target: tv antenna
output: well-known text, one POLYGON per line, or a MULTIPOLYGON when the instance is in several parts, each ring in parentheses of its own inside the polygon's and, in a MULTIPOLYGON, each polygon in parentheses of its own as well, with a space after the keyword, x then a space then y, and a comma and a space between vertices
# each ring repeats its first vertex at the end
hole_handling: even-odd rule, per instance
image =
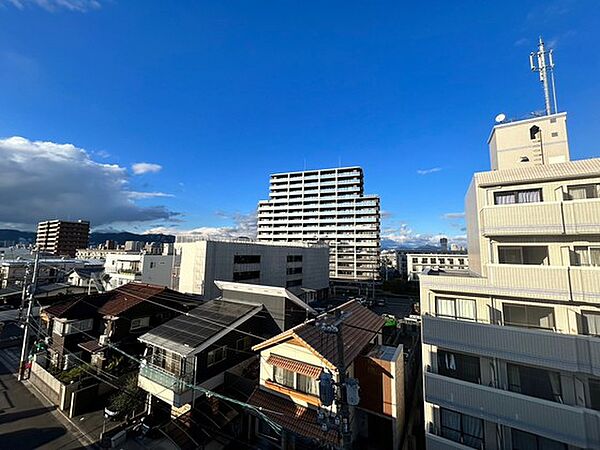
POLYGON ((550 96, 550 92, 548 76, 550 76, 550 79, 552 91, 552 101, 554 108, 554 113, 557 113, 557 102, 555 85, 554 74, 553 49, 546 50, 542 37, 540 35, 538 47, 538 52, 530 52, 530 62, 531 70, 539 73, 540 82, 542 83, 544 92, 546 115, 552 115, 552 106, 550 96))

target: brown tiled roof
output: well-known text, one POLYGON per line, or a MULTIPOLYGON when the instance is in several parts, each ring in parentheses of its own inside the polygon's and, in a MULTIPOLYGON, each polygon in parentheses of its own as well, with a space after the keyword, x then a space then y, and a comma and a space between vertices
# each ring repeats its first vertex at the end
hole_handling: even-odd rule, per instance
POLYGON ((295 372, 308 376, 312 378, 319 378, 323 368, 309 364, 295 360, 271 354, 268 358, 266 363, 272 365, 295 372))
POLYGON ((293 433, 298 434, 310 439, 314 439, 324 444, 339 445, 339 440, 337 432, 330 430, 326 432, 322 430, 317 420, 317 413, 314 409, 308 408, 298 405, 291 401, 277 395, 269 393, 262 389, 257 388, 247 402, 256 407, 272 420, 283 428, 293 433))
MULTIPOLYGON (((350 313, 342 325, 342 337, 344 345, 344 357, 346 364, 350 365, 368 343, 382 328, 386 320, 382 317, 363 306, 357 301, 350 301, 329 312, 327 316, 328 322, 333 316, 332 312, 339 311, 350 313)), ((323 314, 316 319, 310 320, 261 343, 252 348, 257 351, 273 346, 281 342, 294 338, 301 340, 313 351, 322 357, 333 366, 337 366, 338 355, 335 335, 326 333, 314 325, 316 321, 324 320, 323 314)))
POLYGON ((132 307, 168 290, 166 287, 137 283, 129 283, 115 289, 111 299, 102 306, 98 311, 100 314, 116 316, 129 309, 132 307))
MULTIPOLYGON (((54 317, 65 317, 76 306, 82 304, 81 306, 85 309, 92 309, 100 307, 110 298, 110 293, 103 293, 101 294, 88 295, 84 294, 78 294, 70 296, 66 300, 55 303, 42 310, 47 314, 54 317)), ((77 310, 72 312, 76 314, 77 310)), ((76 309, 82 309, 80 308, 75 308, 76 309)))

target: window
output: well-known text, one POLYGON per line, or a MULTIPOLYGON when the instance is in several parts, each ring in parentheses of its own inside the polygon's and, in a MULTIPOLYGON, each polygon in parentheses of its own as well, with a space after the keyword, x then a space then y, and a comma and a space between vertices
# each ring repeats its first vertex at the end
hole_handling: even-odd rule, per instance
POLYGON ((288 280, 286 283, 286 288, 300 286, 302 286, 302 279, 298 279, 296 280, 288 280))
POLYGON ((418 263, 418 258, 412 258, 412 260, 413 264, 418 263))
POLYGON ((515 392, 534 397, 552 401, 562 403, 561 386, 559 373, 547 370, 507 363, 508 379, 508 386, 510 391, 515 392))
POLYGON ((152 269, 155 267, 155 262, 150 262, 150 264, 149 268, 152 269))
POLYGON ((568 199, 574 200, 583 199, 600 198, 600 184, 587 184, 589 185, 568 186, 567 189, 568 195, 568 199))
POLYGON ((469 320, 476 321, 476 301, 469 299, 458 299, 442 298, 436 297, 436 316, 441 317, 446 317, 461 320, 469 320))
POLYGON ((557 132, 552 132, 551 135, 553 137, 558 137, 559 133, 557 132))
POLYGON ((483 421, 475 417, 442 408, 440 408, 441 430, 442 436, 455 442, 458 442, 471 448, 484 449, 483 430, 483 421))
POLYGON ((226 359, 227 355, 227 346, 222 346, 208 352, 207 357, 207 366, 209 367, 218 363, 226 359))
POLYGON ((542 189, 528 189, 530 190, 525 190, 505 192, 494 192, 494 204, 497 205, 513 204, 518 203, 533 203, 542 201, 542 189))
POLYGON ((438 362, 438 373, 442 375, 461 380, 479 384, 481 379, 479 358, 473 356, 452 352, 442 350, 438 350, 437 356, 438 362))
POLYGON ((582 316, 583 334, 600 336, 600 313, 598 312, 582 311, 582 316))
POLYGON ((298 373, 297 376, 297 390, 301 392, 316 396, 318 395, 317 384, 317 379, 298 373))
POLYGON ((589 407, 595 410, 600 410, 600 379, 589 379, 590 404, 589 407))
POLYGON ((554 316, 554 309, 550 307, 545 307, 526 305, 508 304, 503 304, 504 324, 509 326, 513 326, 529 328, 546 329, 553 329, 555 325, 554 316))
POLYGON ((234 255, 234 264, 253 264, 260 263, 261 259, 261 255, 234 255))
POLYGON ((149 326, 150 318, 148 317, 141 317, 143 318, 138 318, 132 319, 131 323, 130 328, 131 331, 143 328, 145 328, 149 326))
POLYGON ((60 335, 66 335, 89 331, 93 328, 93 319, 84 319, 84 320, 69 322, 62 322, 54 319, 53 328, 53 332, 60 335))
POLYGON ((512 450, 567 450, 567 445, 560 442, 539 436, 515 429, 511 429, 512 441, 512 450))
POLYGON ((236 349, 242 351, 248 350, 251 346, 252 341, 250 336, 244 336, 236 341, 236 349))
POLYGON ((571 254, 571 264, 575 266, 600 266, 600 247, 575 246, 573 251, 571 254))
POLYGON ((233 281, 257 280, 260 279, 260 271, 242 271, 240 272, 234 272, 233 275, 233 281))
POLYGON ((537 125, 533 125, 530 129, 529 131, 530 135, 530 140, 536 140, 540 138, 540 129, 537 125))
POLYGON ((290 388, 295 389, 295 372, 291 371, 287 369, 276 366, 273 366, 273 378, 276 383, 290 388))
POLYGON ((498 262, 501 264, 517 264, 540 265, 545 265, 548 260, 548 246, 525 246, 521 247, 513 246, 498 246, 498 262))
POLYGON ((303 255, 288 255, 287 257, 287 261, 288 263, 293 262, 302 262, 303 258, 303 255))
POLYGON ((302 267, 289 267, 291 268, 287 268, 287 275, 300 274, 302 274, 302 267))

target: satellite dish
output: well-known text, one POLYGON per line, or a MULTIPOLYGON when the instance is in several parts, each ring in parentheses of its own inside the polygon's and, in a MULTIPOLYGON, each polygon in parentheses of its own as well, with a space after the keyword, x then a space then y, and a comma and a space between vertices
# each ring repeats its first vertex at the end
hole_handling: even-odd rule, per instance
POLYGON ((495 122, 497 123, 501 123, 505 121, 506 119, 506 115, 503 113, 499 113, 495 118, 495 122))

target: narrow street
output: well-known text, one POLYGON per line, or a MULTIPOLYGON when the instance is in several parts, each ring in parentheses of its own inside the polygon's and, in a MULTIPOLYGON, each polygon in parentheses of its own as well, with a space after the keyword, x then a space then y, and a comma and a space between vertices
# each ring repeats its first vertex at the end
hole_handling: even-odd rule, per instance
POLYGON ((18 363, 20 347, 16 346, 0 349, 0 447, 4 449, 49 449, 77 449, 86 448, 80 442, 77 437, 80 433, 68 430, 58 419, 58 413, 55 407, 44 404, 39 400, 21 383, 17 379, 15 373, 18 363))

